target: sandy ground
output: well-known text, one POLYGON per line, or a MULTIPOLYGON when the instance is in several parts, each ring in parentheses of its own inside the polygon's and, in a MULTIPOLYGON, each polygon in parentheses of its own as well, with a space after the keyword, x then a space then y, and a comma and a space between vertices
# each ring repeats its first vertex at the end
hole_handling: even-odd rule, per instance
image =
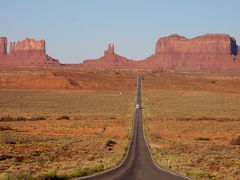
POLYGON ((62 73, 55 69, 41 69, 40 71, 33 69, 19 69, 17 70, 1 70, 0 86, 0 153, 0 179, 26 179, 37 178, 44 179, 48 177, 71 177, 85 175, 113 167, 120 163, 126 152, 130 138, 135 106, 135 96, 136 92, 135 87, 137 73, 133 72, 105 71, 100 70, 98 71, 66 70, 62 73))
POLYGON ((146 134, 155 160, 160 166, 171 171, 199 179, 240 179, 240 146, 233 143, 240 135, 240 73, 216 73, 156 71, 100 70, 59 69, 51 68, 21 68, 9 70, 0 70, 0 140, 2 145, 0 149, 0 178, 23 178, 40 177, 44 180, 43 173, 47 177, 64 177, 84 175, 112 167, 119 163, 123 157, 128 144, 135 107, 136 83, 136 77, 141 74, 145 74, 143 82, 143 100, 145 127, 146 134))
POLYGON ((240 90, 240 73, 193 73, 155 72, 157 73, 145 77, 143 83, 143 90, 145 129, 152 152, 155 159, 158 164, 165 169, 198 179, 240 179, 240 146, 232 142, 240 136, 240 98, 239 94, 240 90))

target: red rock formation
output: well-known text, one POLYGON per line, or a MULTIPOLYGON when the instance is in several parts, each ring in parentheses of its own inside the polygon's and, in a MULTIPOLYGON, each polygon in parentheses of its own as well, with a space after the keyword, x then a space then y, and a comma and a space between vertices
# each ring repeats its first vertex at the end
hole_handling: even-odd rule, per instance
MULTIPOLYGON (((159 38, 156 44, 155 54, 148 58, 144 60, 140 61, 134 61, 118 55, 114 51, 114 46, 110 44, 108 45, 108 49, 104 52, 104 56, 98 59, 92 60, 87 60, 80 64, 76 65, 76 67, 87 68, 115 69, 121 68, 128 69, 164 69, 168 70, 191 71, 240 71, 240 61, 239 48, 236 43, 235 39, 226 34, 208 34, 194 38, 190 39, 174 34, 168 37, 159 38)), ((69 67, 75 67, 75 65, 69 65, 69 67)))
POLYGON ((104 51, 104 56, 110 56, 115 55, 114 49, 114 45, 113 43, 111 47, 111 45, 109 42, 108 49, 104 51))
POLYGON ((56 60, 45 54, 45 40, 37 41, 30 39, 26 39, 17 43, 16 46, 16 56, 12 56, 15 51, 13 43, 10 43, 10 55, 6 56, 7 38, 0 38, 0 67, 33 66, 56 66, 76 68, 89 68, 112 69, 160 69, 184 71, 240 71, 240 47, 238 47, 234 38, 226 34, 208 34, 190 39, 175 34, 168 37, 159 38, 156 44, 155 54, 144 60, 140 61, 134 61, 118 55, 114 51, 114 45, 109 44, 107 50, 104 51, 104 56, 98 59, 90 60, 86 60, 82 63, 78 64, 61 64, 56 60))
POLYGON ((17 42, 16 47, 15 45, 15 41, 14 43, 10 42, 10 45, 9 54, 7 54, 6 46, 7 44, 7 38, 0 38, 0 47, 2 54, 0 58, 0 67, 3 68, 13 67, 22 66, 60 66, 60 64, 58 60, 52 58, 46 54, 45 49, 45 42, 44 40, 36 41, 34 39, 30 39, 26 38, 25 40, 17 42))
POLYGON ((14 41, 13 44, 10 40, 10 44, 9 55, 15 56, 16 54, 15 46, 16 46, 14 41))
POLYGON ((26 38, 26 39, 22 41, 18 41, 16 45, 16 55, 26 55, 30 56, 28 55, 39 54, 45 54, 45 40, 35 41, 34 39, 30 39, 26 38))
POLYGON ((4 56, 7 55, 7 38, 5 37, 0 37, 0 56, 4 56))
MULTIPOLYGON (((108 69, 124 69, 137 68, 136 66, 136 62, 132 60, 130 60, 124 57, 117 55, 114 51, 114 44, 109 44, 108 47, 108 49, 104 51, 104 56, 103 56, 98 59, 89 60, 85 60, 81 66, 81 67, 86 68, 91 68, 108 69)), ((79 64, 78 66, 80 66, 79 64)))
POLYGON ((184 37, 180 36, 176 34, 174 34, 168 37, 160 38, 159 38, 156 44, 156 54, 167 53, 178 53, 199 54, 231 54, 231 43, 236 44, 236 41, 228 35, 224 34, 208 34, 191 39, 188 39, 184 37))
POLYGON ((240 71, 240 63, 236 57, 238 53, 238 47, 235 39, 225 34, 208 34, 191 39, 184 38, 178 35, 172 35, 168 37, 160 38, 159 39, 156 44, 156 50, 155 54, 145 60, 139 62, 138 67, 142 68, 146 67, 150 69, 168 69, 184 71, 240 71))

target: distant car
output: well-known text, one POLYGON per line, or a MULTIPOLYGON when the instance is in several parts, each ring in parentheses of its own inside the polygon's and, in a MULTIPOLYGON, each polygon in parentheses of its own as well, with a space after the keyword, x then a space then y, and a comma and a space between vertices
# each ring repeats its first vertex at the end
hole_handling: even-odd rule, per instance
POLYGON ((142 105, 141 107, 138 103, 136 106, 137 109, 142 109, 142 105))

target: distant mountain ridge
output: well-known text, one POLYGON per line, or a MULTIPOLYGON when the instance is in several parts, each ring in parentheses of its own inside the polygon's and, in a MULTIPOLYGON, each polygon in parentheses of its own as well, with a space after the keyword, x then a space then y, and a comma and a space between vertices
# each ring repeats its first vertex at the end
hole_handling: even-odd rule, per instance
POLYGON ((104 55, 98 59, 85 60, 83 63, 75 64, 62 64, 57 60, 52 58, 45 53, 45 40, 36 41, 32 39, 27 39, 14 43, 10 42, 10 47, 9 54, 7 54, 7 38, 3 37, 0 38, 0 67, 2 68, 6 67, 29 66, 63 67, 97 69, 158 69, 184 71, 240 71, 240 48, 237 44, 235 39, 227 34, 207 34, 190 39, 176 34, 174 34, 167 37, 163 37, 159 38, 156 44, 155 54, 152 55, 144 60, 138 61, 131 60, 116 54, 114 51, 114 44, 109 44, 107 50, 104 51, 104 55))

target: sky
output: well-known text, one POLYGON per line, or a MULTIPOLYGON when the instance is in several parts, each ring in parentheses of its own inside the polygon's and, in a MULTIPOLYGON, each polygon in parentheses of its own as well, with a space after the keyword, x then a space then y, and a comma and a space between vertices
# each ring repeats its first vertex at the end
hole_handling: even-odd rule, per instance
POLYGON ((208 33, 227 33, 234 37, 240 46, 240 0, 0 0, 1 7, 0 14, 0 37, 8 37, 8 42, 22 40, 26 38, 33 38, 37 40, 46 39, 46 48, 47 54, 63 63, 79 63, 87 59, 94 59, 103 56, 104 51, 107 47, 108 43, 114 43, 116 53, 127 58, 137 60, 144 59, 155 52, 155 45, 158 38, 174 34, 178 34, 186 37, 191 38, 208 33))

